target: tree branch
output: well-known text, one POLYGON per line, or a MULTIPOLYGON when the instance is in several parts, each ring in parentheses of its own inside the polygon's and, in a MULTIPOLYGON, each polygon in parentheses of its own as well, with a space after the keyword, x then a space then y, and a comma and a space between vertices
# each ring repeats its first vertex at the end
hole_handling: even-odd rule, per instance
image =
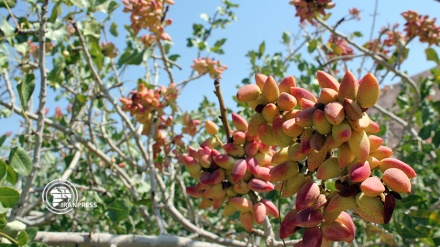
POLYGON ((61 232, 38 232, 34 240, 34 241, 46 244, 52 246, 93 247, 100 246, 98 247, 110 246, 137 247, 161 247, 180 246, 203 247, 221 247, 219 245, 208 242, 197 241, 187 238, 167 235, 153 236, 143 236, 131 234, 132 235, 114 235, 106 233, 83 233, 61 232))
POLYGON ((31 172, 28 178, 27 178, 18 203, 13 209, 7 221, 13 221, 19 214, 28 195, 29 190, 33 185, 35 181, 36 176, 41 166, 40 162, 41 154, 41 148, 43 140, 44 121, 45 117, 46 99, 46 91, 47 77, 45 65, 46 41, 46 30, 47 16, 46 18, 47 10, 48 0, 44 0, 42 5, 40 19, 39 42, 39 60, 40 82, 39 107, 38 108, 37 129, 33 158, 33 167, 31 172))
MULTIPOLYGON (((383 114, 389 117, 396 122, 404 127, 409 129, 411 135, 419 141, 421 142, 425 142, 419 137, 418 132, 418 131, 412 127, 409 126, 408 122, 404 121, 404 120, 397 116, 393 113, 385 109, 379 105, 377 104, 376 103, 373 107, 383 114)), ((435 160, 437 157, 436 153, 434 151, 430 151, 428 154, 432 160, 435 160)))
MULTIPOLYGON (((152 200, 152 207, 155 217, 158 226, 160 231, 160 234, 166 234, 167 232, 165 228, 163 218, 162 218, 160 210, 158 206, 158 202, 156 194, 156 169, 154 165, 154 159, 149 159, 147 165, 150 171, 150 180, 151 188, 150 188, 152 200)), ((151 155, 153 152, 153 146, 154 134, 156 126, 155 120, 157 117, 156 113, 153 116, 153 120, 150 132, 148 135, 147 144, 148 151, 151 155)))

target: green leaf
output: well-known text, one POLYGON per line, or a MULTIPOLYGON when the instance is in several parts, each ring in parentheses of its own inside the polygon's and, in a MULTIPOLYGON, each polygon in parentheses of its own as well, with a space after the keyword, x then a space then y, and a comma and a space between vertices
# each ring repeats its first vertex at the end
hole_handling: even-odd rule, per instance
POLYGON ((0 8, 7 8, 6 5, 6 3, 8 7, 11 8, 15 7, 17 1, 15 0, 0 0, 0 8))
POLYGON ((224 52, 221 48, 224 43, 225 43, 227 39, 226 38, 222 38, 224 39, 221 39, 215 42, 214 46, 211 49, 211 51, 219 54, 223 54, 224 52))
POLYGON ((151 205, 151 199, 140 199, 142 200, 135 201, 131 201, 134 205, 139 206, 143 205, 147 206, 151 205))
POLYGON ((28 240, 28 236, 26 232, 27 231, 20 231, 16 238, 18 246, 23 246, 27 244, 28 240))
POLYGON ((23 148, 19 147, 16 147, 12 148, 10 153, 9 156, 9 162, 12 167, 17 173, 22 175, 27 176, 31 173, 32 169, 32 163, 30 158, 27 153, 23 148))
POLYGON ((15 44, 14 46, 15 50, 21 54, 21 55, 25 55, 29 50, 29 45, 26 43, 23 43, 19 44, 15 44))
POLYGON ((403 228, 402 234, 402 238, 407 239, 424 238, 428 237, 432 235, 432 228, 425 226, 420 225, 418 226, 410 228, 408 227, 403 228))
POLYGON ((318 42, 316 39, 313 39, 313 40, 309 42, 308 47, 308 52, 311 53, 316 49, 318 42))
POLYGON ((141 64, 144 60, 144 55, 151 56, 152 52, 152 50, 150 49, 144 49, 140 51, 136 50, 130 51, 131 50, 126 50, 123 55, 119 58, 118 62, 118 66, 121 67, 124 65, 137 65, 141 64))
POLYGON ((110 14, 114 12, 114 10, 116 10, 120 5, 120 4, 114 1, 110 1, 107 6, 106 9, 106 13, 109 13, 110 14))
POLYGON ((419 132, 419 137, 423 139, 424 140, 428 139, 431 135, 431 125, 424 125, 420 131, 419 132))
POLYGON ((285 31, 284 33, 283 31, 282 38, 284 44, 288 44, 290 41, 290 32, 285 31))
POLYGON ((440 62, 439 58, 436 52, 433 48, 429 47, 431 48, 427 48, 425 51, 426 56, 428 61, 432 61, 436 62, 437 66, 438 64, 439 66, 440 62))
POLYGON ((101 12, 110 14, 120 6, 118 3, 112 0, 113 1, 105 0, 83 0, 81 4, 83 4, 85 8, 86 7, 89 12, 92 12, 101 11, 101 12))
POLYGON ((12 188, 8 187, 0 187, 0 203, 1 203, 3 207, 10 208, 14 207, 18 202, 20 197, 20 193, 16 190, 12 188))
POLYGON ((85 6, 86 6, 88 11, 91 12, 95 12, 100 10, 105 9, 105 4, 108 3, 108 0, 89 0, 85 1, 85 6), (104 7, 102 6, 103 4, 104 6, 104 7))
POLYGON ((93 38, 91 38, 89 43, 91 44, 90 54, 92 57, 92 58, 98 69, 99 70, 101 70, 104 62, 104 56, 102 53, 101 48, 99 44, 99 39, 93 38))
POLYGON ((64 40, 67 34, 67 33, 64 22, 60 21, 60 19, 58 18, 52 22, 49 22, 47 25, 47 37, 49 37, 54 41, 58 41, 60 42, 64 40))
POLYGON ((85 5, 83 0, 70 0, 73 4, 80 8, 84 8, 85 6, 85 5))
POLYGON ((417 223, 419 225, 440 225, 440 214, 438 211, 434 210, 417 210, 409 212, 411 213, 408 214, 413 217, 413 218, 417 223))
POLYGON ((216 41, 214 45, 214 47, 220 47, 228 40, 226 38, 222 38, 222 39, 216 41))
POLYGON ((0 55, 0 67, 4 67, 7 68, 8 66, 8 56, 3 56, 3 53, 1 57, 0 55))
POLYGON ((7 137, 7 135, 5 134, 1 136, 0 139, 0 147, 3 145, 7 137))
POLYGON ((12 115, 12 111, 10 109, 4 108, 0 110, 0 117, 8 118, 9 117, 12 115))
POLYGON ((32 95, 35 87, 35 78, 34 74, 26 74, 24 77, 23 81, 19 84, 17 85, 17 89, 19 96, 21 105, 24 110, 27 110, 27 106, 28 102, 32 95))
POLYGON ((437 110, 437 113, 440 113, 440 101, 436 101, 434 102, 430 102, 431 105, 436 112, 437 110))
POLYGON ((129 205, 125 200, 121 199, 117 199, 107 207, 107 212, 110 219, 114 222, 118 222, 124 220, 128 217, 129 211, 129 205))
POLYGON ((264 54, 265 50, 265 42, 264 41, 260 44, 259 48, 258 53, 259 51, 259 57, 262 58, 260 57, 264 54))
POLYGON ((187 38, 187 47, 192 47, 196 45, 197 43, 195 39, 191 38, 187 38))
POLYGON ((113 36, 118 37, 118 32, 117 28, 118 28, 117 24, 114 22, 112 22, 110 28, 110 32, 113 36))
POLYGON ((0 160, 0 180, 2 180, 4 176, 5 176, 7 172, 7 168, 6 168, 7 166, 5 162, 1 159, 0 160))
POLYGON ((58 2, 57 1, 52 9, 52 12, 49 18, 48 19, 49 22, 54 22, 62 13, 62 3, 63 2, 59 1, 58 2))
POLYGON ((171 55, 167 58, 172 61, 177 61, 177 59, 181 57, 180 56, 179 54, 175 54, 171 55))
POLYGON ((165 54, 169 54, 170 48, 171 50, 171 45, 169 43, 165 43, 164 46, 164 48, 165 54))
POLYGON ((439 148, 440 144, 440 130, 437 130, 435 133, 435 134, 433 138, 432 143, 436 146, 434 147, 439 148))
POLYGON ((44 154, 43 154, 41 159, 44 163, 45 164, 51 167, 51 166, 55 167, 58 161, 58 158, 50 152, 44 152, 44 154))
POLYGON ((99 40, 101 31, 101 26, 100 24, 96 22, 91 22, 85 22, 83 31, 83 35, 86 36, 91 36, 99 40))
POLYGON ((409 195, 403 200, 402 201, 402 202, 405 207, 405 208, 409 208, 413 206, 419 206, 425 203, 427 199, 419 195, 409 195))
MULTIPOLYGON (((7 223, 6 215, 2 213, 0 215, 0 229, 4 228, 8 222, 7 223)), ((0 203, 0 207, 1 209, 1 205, 0 203)))
POLYGON ((356 31, 352 33, 354 35, 352 36, 359 37, 363 37, 363 35, 360 31, 356 31))
POLYGON ((27 229, 26 227, 26 232, 28 236, 28 240, 27 243, 29 245, 33 241, 37 234, 38 230, 38 228, 36 227, 28 227, 27 229))
POLYGON ((207 42, 206 41, 204 42, 199 42, 198 45, 198 49, 201 50, 205 50, 208 46, 207 42))
POLYGON ((17 183, 18 177, 18 173, 15 172, 11 165, 8 165, 6 166, 7 174, 6 180, 10 183, 14 185, 17 183))
POLYGON ((2 37, 9 37, 5 40, 7 40, 9 44, 12 44, 14 39, 13 36, 15 32, 15 28, 11 26, 7 20, 6 19, 6 15, 2 15, 2 22, 0 26, 1 26, 1 30, 4 36, 2 37))
POLYGON ((198 37, 202 37, 205 32, 205 30, 202 24, 193 24, 193 36, 198 37))
POLYGON ((435 237, 434 239, 433 237, 434 246, 440 246, 440 237, 435 237))
POLYGON ((223 3, 225 4, 227 8, 235 8, 239 7, 239 4, 233 3, 231 1, 225 0, 223 3))

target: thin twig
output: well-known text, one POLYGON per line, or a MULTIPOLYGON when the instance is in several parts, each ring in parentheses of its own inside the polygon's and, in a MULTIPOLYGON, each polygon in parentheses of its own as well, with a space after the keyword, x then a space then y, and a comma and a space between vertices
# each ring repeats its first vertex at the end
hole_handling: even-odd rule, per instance
POLYGON ((10 82, 8 72, 6 68, 3 68, 3 72, 4 78, 7 88, 8 91, 10 95, 10 98, 11 104, 15 104, 15 95, 10 82))
POLYGON ((366 57, 366 55, 364 54, 355 54, 353 55, 346 55, 334 57, 329 59, 326 63, 322 65, 324 67, 332 63, 333 62, 340 60, 350 59, 360 57, 366 57))
MULTIPOLYGON (((375 3, 373 17, 372 25, 371 27, 369 40, 371 41, 372 40, 375 27, 377 14, 378 8, 378 0, 375 0, 375 3)), ((364 58, 362 59, 359 71, 359 75, 358 78, 360 78, 361 77, 362 69, 366 59, 366 57, 362 57, 364 58)))
POLYGON ((160 40, 160 38, 158 38, 157 41, 162 58, 162 59, 164 63, 165 71, 166 71, 168 75, 170 80, 170 84, 174 82, 173 74, 172 73, 169 67, 168 63, 168 59, 166 57, 165 51, 163 46, 160 40))
MULTIPOLYGON (((8 1, 4 0, 3 1, 3 2, 5 5, 9 13, 15 24, 17 29, 20 29, 20 27, 13 13, 12 12, 8 3, 8 1)), ((41 32, 41 29, 40 30, 41 32)))
MULTIPOLYGON (((167 62, 173 65, 174 66, 175 66, 180 70, 182 70, 182 67, 176 63, 177 62, 171 60, 167 58, 166 57, 166 62, 167 62)), ((152 58, 159 59, 159 60, 163 60, 163 57, 155 56, 157 55, 152 55, 152 58)))
MULTIPOLYGON (((138 167, 138 163, 131 158, 129 157, 120 149, 117 147, 121 144, 115 144, 108 134, 104 124, 102 124, 100 129, 101 129, 102 138, 104 138, 107 143, 108 143, 110 147, 108 151, 107 149, 104 153, 107 153, 113 150, 113 151, 117 153, 120 158, 127 162, 134 167, 138 167)), ((104 120, 104 117, 105 113, 103 111, 102 117, 104 120)))
POLYGON ((95 138, 93 129, 91 121, 93 118, 92 113, 93 115, 93 106, 95 98, 91 95, 90 94, 91 101, 90 99, 90 104, 87 116, 87 125, 89 130, 89 134, 91 142, 95 144, 95 138))
POLYGON ((177 83, 177 87, 179 87, 183 88, 190 82, 199 78, 200 78, 206 74, 207 73, 203 73, 199 74, 196 76, 191 77, 181 82, 177 83))
POLYGON ((215 91, 214 91, 219 101, 220 110, 221 114, 220 118, 222 122, 224 131, 227 138, 227 142, 230 142, 231 138, 231 129, 228 120, 227 113, 227 109, 225 105, 220 86, 220 82, 219 79, 215 79, 214 81, 215 91))
MULTIPOLYGON (((198 223, 198 217, 196 217, 196 211, 192 202, 189 197, 187 193, 183 193, 183 195, 187 205, 188 205, 188 209, 190 213, 191 219, 197 227, 198 223)), ((175 181, 176 179, 179 186, 182 191, 185 191, 185 185, 181 177, 182 176, 176 176, 175 181)))
POLYGON ((291 58, 307 43, 307 39, 304 39, 302 43, 296 48, 294 48, 296 49, 290 52, 289 53, 283 61, 283 63, 282 61, 283 66, 287 66, 286 65, 291 58))

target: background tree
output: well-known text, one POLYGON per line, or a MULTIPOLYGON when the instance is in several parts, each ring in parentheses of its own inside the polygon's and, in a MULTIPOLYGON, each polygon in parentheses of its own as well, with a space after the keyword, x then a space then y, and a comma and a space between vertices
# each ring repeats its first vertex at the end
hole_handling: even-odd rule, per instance
MULTIPOLYGON (((270 180, 270 165, 281 163, 282 152, 278 140, 272 144, 261 133, 275 125, 271 123, 258 127, 258 139, 250 139, 243 136, 255 115, 268 103, 247 104, 253 93, 271 98, 273 92, 280 90, 283 78, 289 89, 293 83, 317 96, 322 94, 322 79, 342 81, 348 69, 352 71, 351 78, 377 78, 378 86, 391 77, 399 77, 401 90, 389 109, 376 104, 366 112, 381 127, 375 135, 382 138, 394 157, 411 166, 418 176, 411 180, 412 192, 395 202, 395 211, 389 224, 380 224, 352 209, 338 218, 349 236, 339 239, 363 246, 375 245, 404 246, 439 246, 439 179, 439 148, 440 143, 438 86, 440 82, 439 58, 436 52, 440 29, 434 18, 409 10, 403 13, 400 25, 385 26, 366 43, 358 43, 362 32, 342 33, 339 27, 362 18, 362 12, 355 8, 347 9, 347 15, 334 22, 328 20, 335 2, 329 1, 292 1, 286 4, 301 21, 300 33, 292 36, 288 31, 279 35, 285 51, 269 53, 263 41, 256 50, 248 50, 250 73, 242 81, 242 88, 251 88, 250 92, 237 91, 236 106, 223 104, 231 95, 222 94, 221 76, 227 68, 219 59, 227 39, 214 34, 235 21, 238 4, 224 0, 212 15, 202 14, 203 23, 194 23, 186 45, 197 52, 190 69, 179 65, 180 51, 173 47, 173 33, 167 31, 173 25, 169 10, 175 5, 173 0, 78 1, 24 1, 2 0, 0 4, 2 14, 0 56, 2 75, 0 110, 2 119, 17 116, 15 125, 23 127, 13 135, 7 133, 0 137, 1 152, 0 167, 0 238, 2 243, 20 245, 106 245, 135 246, 223 245, 230 246, 261 245, 276 246, 310 244, 308 234, 320 234, 322 230, 312 227, 298 227, 288 219, 296 214, 292 209, 305 202, 298 196, 283 196, 284 181, 277 186, 262 180, 270 180), (80 202, 96 202, 97 208, 75 208, 67 214, 58 215, 48 211, 42 200, 43 187, 54 179, 69 180, 80 192, 80 202), (238 167, 252 167, 250 159, 244 163, 236 162, 245 154, 235 153, 239 146, 248 141, 259 143, 261 172, 249 175, 255 179, 246 184, 251 190, 239 194, 230 181, 244 181, 238 167), (188 85, 199 78, 211 81, 220 107, 208 96, 200 103, 197 111, 187 111, 179 106, 177 99, 188 85), (426 59, 436 65, 425 77, 412 78, 400 68, 411 59, 409 51, 413 42, 425 48, 426 59), (221 185, 201 188, 195 185, 213 171, 212 181, 221 185), (120 22, 114 14, 119 7, 130 20, 121 33, 120 22), (188 77, 178 82, 175 75, 179 70, 188 71, 188 77), (220 164, 236 167, 230 178, 227 173, 220 164), (298 67, 298 74, 288 77, 292 67, 298 67), (352 217, 357 230, 347 227, 352 217), (260 88, 254 84, 273 85, 270 89, 260 88), (125 37, 125 43, 115 42, 118 37, 125 37), (216 192, 223 193, 223 197, 211 198, 216 192), (133 75, 137 76, 136 80, 125 80, 133 75)), ((308 183, 330 202, 334 195, 330 191, 342 190, 335 178, 325 179, 321 176, 317 183, 308 183)), ((300 101, 299 96, 289 91, 283 96, 298 101, 296 109, 304 111, 314 105, 313 98, 300 101)), ((297 169, 305 173, 303 185, 316 175, 307 163, 300 161, 297 169)), ((400 194, 386 191, 387 198, 399 198, 400 194)), ((278 102, 273 111, 281 108, 277 94, 273 100, 278 102)), ((390 184, 384 177, 385 185, 396 191, 390 184)), ((298 141, 307 139, 304 131, 298 141)), ((382 88, 382 95, 392 89, 382 88)), ((381 175, 377 168, 372 175, 381 175)))

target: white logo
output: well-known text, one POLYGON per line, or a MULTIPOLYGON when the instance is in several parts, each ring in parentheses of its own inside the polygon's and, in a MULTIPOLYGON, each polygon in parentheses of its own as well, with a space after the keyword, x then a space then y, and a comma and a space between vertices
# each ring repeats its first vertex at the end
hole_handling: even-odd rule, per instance
POLYGON ((64 214, 69 212, 75 207, 97 207, 97 203, 84 202, 78 203, 78 193, 74 185, 68 181, 53 180, 48 184, 43 189, 42 199, 49 211, 50 211, 56 214, 64 214))

